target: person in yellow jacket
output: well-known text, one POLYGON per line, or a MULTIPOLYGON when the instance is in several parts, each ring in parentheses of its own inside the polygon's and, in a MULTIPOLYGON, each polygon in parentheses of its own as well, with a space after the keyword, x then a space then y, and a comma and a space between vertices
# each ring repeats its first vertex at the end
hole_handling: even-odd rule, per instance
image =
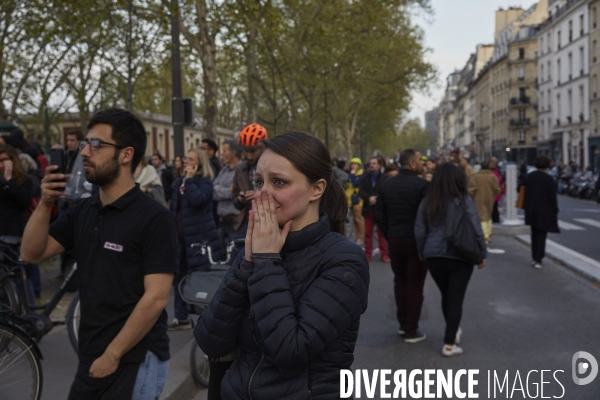
POLYGON ((362 246, 364 243, 364 237, 365 229, 364 220, 362 214, 363 201, 359 196, 359 187, 365 171, 362 168, 362 162, 360 158, 356 157, 351 159, 349 178, 350 178, 346 188, 346 194, 348 201, 348 206, 351 211, 353 217, 354 231, 356 239, 356 243, 362 246))

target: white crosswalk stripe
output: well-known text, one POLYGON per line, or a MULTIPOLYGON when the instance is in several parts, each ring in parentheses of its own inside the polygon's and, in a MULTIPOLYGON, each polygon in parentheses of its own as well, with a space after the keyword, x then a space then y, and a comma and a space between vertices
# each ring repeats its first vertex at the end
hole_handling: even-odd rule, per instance
POLYGON ((567 222, 560 220, 559 219, 558 224, 560 229, 563 230, 586 230, 586 228, 567 222))
POLYGON ((577 218, 579 219, 573 219, 576 221, 580 223, 581 223, 595 227, 600 228, 600 221, 599 221, 592 219, 583 219, 577 218))

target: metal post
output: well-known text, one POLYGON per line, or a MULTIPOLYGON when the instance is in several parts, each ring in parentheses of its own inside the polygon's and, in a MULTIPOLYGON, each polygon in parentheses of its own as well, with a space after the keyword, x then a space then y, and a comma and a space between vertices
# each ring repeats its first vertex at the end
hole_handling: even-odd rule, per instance
POLYGON ((324 97, 325 117, 325 144, 327 148, 328 150, 329 148, 329 142, 328 123, 328 119, 327 100, 327 90, 325 90, 324 97))
POLYGON ((508 164, 506 170, 506 198, 505 196, 506 203, 505 207, 506 211, 505 214, 505 218, 502 224, 508 226, 516 226, 523 225, 524 221, 520 220, 517 216, 516 202, 517 200, 517 166, 514 164, 508 164))
MULTIPOLYGON (((171 0, 172 9, 171 20, 172 50, 171 49, 172 69, 172 89, 173 93, 172 110, 172 115, 174 139, 174 150, 175 156, 184 157, 184 131, 183 127, 184 121, 184 115, 182 93, 181 73, 180 50, 180 44, 179 11, 178 0, 171 0)), ((170 155, 164 155, 168 158, 170 155)))
POLYGON ((47 105, 45 105, 44 110, 44 124, 45 144, 45 148, 46 154, 50 154, 50 148, 49 127, 49 120, 48 109, 47 105))

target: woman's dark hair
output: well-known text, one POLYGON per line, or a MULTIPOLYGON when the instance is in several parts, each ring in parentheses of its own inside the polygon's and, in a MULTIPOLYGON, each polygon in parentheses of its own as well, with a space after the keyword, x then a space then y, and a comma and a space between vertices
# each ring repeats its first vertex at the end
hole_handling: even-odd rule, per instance
POLYGON ((20 160, 17 152, 12 146, 8 145, 0 144, 0 154, 6 153, 9 157, 13 164, 13 176, 18 183, 21 184, 28 178, 27 171, 23 167, 20 160))
POLYGON ((287 159, 297 169, 306 176, 309 183, 313 184, 323 178, 328 184, 320 202, 320 211, 328 214, 331 230, 344 235, 345 231, 345 221, 347 213, 348 205, 345 193, 341 186, 332 176, 331 158, 328 150, 318 138, 308 133, 297 131, 291 131, 272 139, 263 141, 264 147, 287 159))
MULTIPOLYGON (((93 116, 87 126, 88 130, 98 124, 106 124, 112 126, 112 131, 111 136, 117 145, 124 147, 133 147, 134 153, 131 165, 132 174, 145 154, 147 142, 146 134, 144 126, 138 118, 128 111, 116 108, 111 108, 100 111, 93 116)), ((121 149, 115 148, 115 158, 119 153, 121 149)))
POLYGON ((428 189, 428 193, 425 199, 424 209, 427 214, 430 224, 435 226, 443 223, 446 213, 448 203, 456 198, 462 199, 467 193, 467 181, 465 173, 458 167, 451 163, 445 163, 436 167, 436 169, 428 189))
POLYGON ((549 168, 551 161, 547 156, 543 155, 540 155, 535 158, 534 162, 534 166, 539 169, 545 170, 549 168))

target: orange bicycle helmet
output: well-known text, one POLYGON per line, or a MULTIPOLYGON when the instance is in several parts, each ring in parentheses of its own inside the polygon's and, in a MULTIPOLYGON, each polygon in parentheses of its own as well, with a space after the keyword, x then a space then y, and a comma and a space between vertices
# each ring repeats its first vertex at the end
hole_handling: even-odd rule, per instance
POLYGON ((268 138, 266 129, 262 126, 258 124, 250 124, 243 129, 240 134, 238 138, 238 143, 243 146, 248 147, 252 147, 260 145, 259 141, 261 141, 268 138))

